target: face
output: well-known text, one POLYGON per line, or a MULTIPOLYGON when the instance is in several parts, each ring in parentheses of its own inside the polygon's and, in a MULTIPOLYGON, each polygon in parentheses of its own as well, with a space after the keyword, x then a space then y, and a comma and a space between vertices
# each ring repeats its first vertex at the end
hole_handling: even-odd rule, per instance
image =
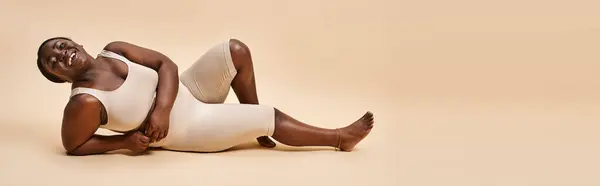
POLYGON ((40 56, 43 67, 49 72, 59 77, 64 80, 71 82, 78 76, 82 74, 88 66, 93 59, 83 48, 82 46, 78 44, 73 41, 62 39, 56 39, 46 43, 42 48, 41 54, 40 56))

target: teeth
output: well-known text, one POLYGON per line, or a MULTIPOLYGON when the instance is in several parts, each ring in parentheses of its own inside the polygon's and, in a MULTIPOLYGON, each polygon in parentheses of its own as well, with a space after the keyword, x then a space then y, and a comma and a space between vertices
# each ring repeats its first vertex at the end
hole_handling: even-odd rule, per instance
POLYGON ((71 57, 68 59, 68 65, 70 66, 72 63, 73 58, 74 60, 75 53, 73 53, 69 56, 71 57))

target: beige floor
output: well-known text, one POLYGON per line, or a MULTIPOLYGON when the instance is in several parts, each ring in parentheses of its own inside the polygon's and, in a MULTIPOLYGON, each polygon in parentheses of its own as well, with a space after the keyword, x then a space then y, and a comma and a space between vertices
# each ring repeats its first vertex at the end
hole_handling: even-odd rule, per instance
MULTIPOLYGON (((338 185, 443 186, 600 185, 600 159, 600 33, 600 3, 591 0, 557 1, 528 0, 488 1, 460 0, 395 1, 391 0, 351 1, 282 1, 268 0, 246 1, 176 1, 71 1, 7 0, 0 3, 2 66, 0 70, 2 87, 0 129, 0 185, 211 185, 338 185), (69 92, 68 86, 49 83, 39 73, 34 64, 36 50, 42 40, 54 36, 69 36, 85 46, 89 52, 96 53, 106 42, 124 40, 165 53, 183 68, 187 67, 211 45, 229 38, 240 38, 252 48, 261 102, 278 107, 303 121, 325 127, 338 127, 349 123, 369 109, 376 114, 376 128, 354 152, 343 153, 321 148, 293 149, 282 145, 276 150, 261 149, 251 142, 229 152, 209 154, 156 151, 144 156, 130 156, 121 154, 80 157, 64 156, 60 141, 60 117, 69 92)), ((227 102, 237 102, 232 95, 227 102)))

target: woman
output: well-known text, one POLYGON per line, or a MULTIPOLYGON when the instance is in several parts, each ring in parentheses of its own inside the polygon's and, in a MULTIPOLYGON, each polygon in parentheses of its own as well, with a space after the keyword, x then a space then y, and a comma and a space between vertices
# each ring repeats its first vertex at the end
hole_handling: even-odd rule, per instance
POLYGON ((128 149, 135 152, 145 151, 149 147, 159 147, 163 149, 178 151, 211 152, 223 151, 255 138, 263 146, 272 148, 276 145, 268 136, 281 143, 292 146, 329 146, 345 151, 350 151, 363 139, 368 135, 373 126, 373 116, 369 111, 353 123, 345 127, 336 129, 327 129, 308 125, 293 118, 274 107, 258 104, 252 61, 248 47, 239 40, 233 39, 214 46, 197 60, 194 64, 179 75, 177 65, 166 56, 156 51, 125 42, 117 41, 107 44, 95 58, 86 52, 83 47, 69 38, 55 37, 46 40, 39 47, 37 64, 40 71, 48 80, 57 83, 71 82, 72 88, 70 98, 64 110, 62 129, 61 133, 63 145, 69 155, 87 155, 98 154, 120 149, 128 149), (241 104, 223 104, 231 85, 241 104), (123 135, 104 136, 95 134, 98 128, 110 129, 123 135))

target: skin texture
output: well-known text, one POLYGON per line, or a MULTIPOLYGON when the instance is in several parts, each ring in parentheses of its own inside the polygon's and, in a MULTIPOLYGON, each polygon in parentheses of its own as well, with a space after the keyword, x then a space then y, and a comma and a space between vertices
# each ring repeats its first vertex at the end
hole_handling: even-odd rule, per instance
MULTIPOLYGON (((169 118, 171 109, 178 91, 178 72, 177 65, 166 56, 156 51, 121 41, 115 41, 106 45, 104 49, 120 54, 135 63, 141 64, 158 72, 159 80, 157 91, 157 97, 153 110, 149 113, 147 122, 143 124, 139 131, 132 131, 118 135, 104 136, 95 134, 98 128, 107 121, 105 109, 95 97, 85 94, 81 94, 71 97, 64 109, 62 129, 61 133, 63 145, 69 155, 86 155, 99 154, 120 149, 128 149, 134 152, 142 152, 146 150, 149 143, 163 138, 168 134, 169 118)), ((85 87, 109 91, 117 89, 125 80, 127 76, 127 66, 113 59, 101 57, 95 58, 88 54, 82 46, 68 39, 53 39, 41 46, 38 54, 41 71, 72 84, 72 88, 77 87, 85 87), (68 64, 68 59, 76 51, 76 56, 71 65, 68 64)), ((338 129, 328 129, 316 127, 299 121, 275 108, 275 126, 273 139, 290 146, 324 146, 335 147, 343 151, 350 151, 363 139, 368 135, 373 127, 374 120, 373 113, 367 112, 352 124, 338 129)), ((249 48, 239 40, 230 39, 231 51, 234 65, 238 72, 231 85, 241 103, 252 104, 258 104, 253 66, 249 48)), ((267 137, 263 136, 256 139, 262 146, 274 148, 276 144, 267 137)))
POLYGON ((368 112, 351 124, 345 127, 338 129, 327 129, 318 127, 304 123, 284 113, 278 109, 275 109, 275 115, 276 125, 274 133, 272 137, 276 140, 284 144, 291 146, 322 146, 335 147, 343 151, 352 151, 357 144, 368 135, 373 127, 374 121, 374 117, 372 113, 368 112))
MULTIPOLYGON (((72 97, 67 104, 64 111, 62 132, 63 144, 69 154, 92 154, 115 150, 130 146, 114 142, 129 138, 137 138, 147 148, 146 137, 151 142, 162 139, 168 134, 169 118, 178 88, 178 73, 176 64, 164 55, 158 52, 124 42, 116 41, 108 44, 103 48, 119 54, 137 63, 157 71, 159 76, 159 81, 157 89, 157 97, 153 111, 149 113, 148 119, 141 129, 145 136, 126 134, 122 136, 113 136, 109 137, 94 135, 100 124, 106 123, 106 112, 99 101, 91 96, 83 94, 72 97)), ((126 65, 109 58, 100 57, 95 59, 85 51, 83 47, 75 42, 63 39, 57 39, 48 42, 43 46, 40 55, 42 67, 50 73, 72 84, 72 87, 85 87, 110 91, 118 88, 124 81, 127 75, 127 69, 126 65), (77 56, 73 61, 73 65, 69 67, 67 62, 69 57, 75 51, 77 56)))
MULTIPOLYGON (((231 39, 229 43, 230 43, 230 50, 234 66, 238 72, 232 81, 231 86, 235 93, 240 103, 245 104, 259 104, 256 87, 255 77, 253 64, 251 55, 249 47, 245 44, 239 40, 235 39, 231 39)), ((258 143, 262 146, 270 148, 277 146, 271 139, 266 136, 261 137, 257 138, 258 143)))

